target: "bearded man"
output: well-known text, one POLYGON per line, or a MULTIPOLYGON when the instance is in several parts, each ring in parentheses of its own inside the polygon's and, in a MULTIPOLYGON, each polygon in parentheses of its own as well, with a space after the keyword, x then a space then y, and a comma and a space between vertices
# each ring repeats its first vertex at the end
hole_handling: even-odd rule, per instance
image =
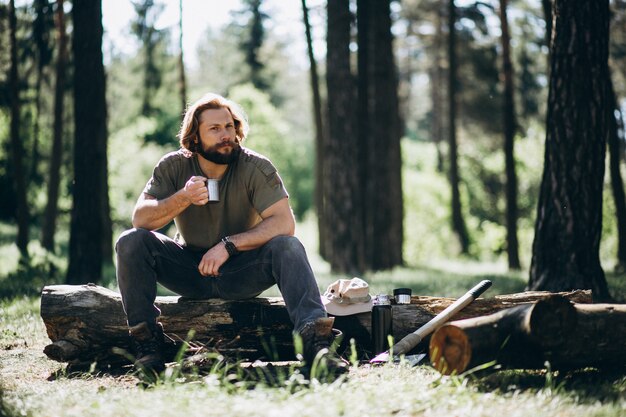
POLYGON ((294 333, 302 337, 305 361, 309 366, 316 357, 331 371, 345 372, 347 363, 329 349, 333 338, 333 318, 328 318, 322 304, 318 287, 303 246, 294 235, 295 221, 283 182, 272 162, 265 157, 242 146, 249 129, 245 114, 239 105, 216 94, 207 94, 187 109, 179 134, 181 149, 167 154, 159 161, 138 200, 132 216, 133 229, 123 232, 116 243, 118 283, 131 337, 136 347, 136 368, 159 374, 165 367, 163 352, 163 327, 158 321, 160 312, 154 304, 158 283, 184 297, 205 299, 214 298, 237 300, 252 298, 277 283, 294 326, 294 333), (173 220, 178 231, 173 239, 156 231, 169 224, 173 220))

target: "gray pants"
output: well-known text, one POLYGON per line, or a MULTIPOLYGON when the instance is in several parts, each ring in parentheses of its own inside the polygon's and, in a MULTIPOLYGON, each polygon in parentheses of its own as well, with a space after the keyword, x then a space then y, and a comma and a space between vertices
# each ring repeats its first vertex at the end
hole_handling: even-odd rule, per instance
POLYGON ((161 312, 154 304, 158 283, 182 296, 199 299, 217 298, 230 300, 252 299, 276 283, 282 295, 295 330, 299 331, 306 323, 327 316, 320 298, 319 290, 304 248, 297 238, 285 236, 276 237, 258 249, 242 252, 226 261, 222 266, 217 277, 205 277, 198 272, 198 265, 205 251, 198 252, 187 249, 165 235, 143 229, 131 229, 122 233, 116 244, 118 283, 129 326, 133 326, 145 321, 154 322, 161 312))

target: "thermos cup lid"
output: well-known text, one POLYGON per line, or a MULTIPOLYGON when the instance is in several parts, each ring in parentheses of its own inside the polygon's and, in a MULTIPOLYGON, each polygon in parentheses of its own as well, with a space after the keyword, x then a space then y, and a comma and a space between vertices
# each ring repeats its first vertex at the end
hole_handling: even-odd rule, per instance
POLYGON ((401 295, 409 295, 409 297, 412 293, 412 290, 409 288, 397 288, 393 290, 393 292, 394 296, 401 295))

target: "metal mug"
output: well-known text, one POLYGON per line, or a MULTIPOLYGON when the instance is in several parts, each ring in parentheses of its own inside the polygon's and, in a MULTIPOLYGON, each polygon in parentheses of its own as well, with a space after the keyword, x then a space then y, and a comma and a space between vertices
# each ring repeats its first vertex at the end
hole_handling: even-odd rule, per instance
POLYGON ((208 201, 209 203, 214 202, 219 202, 220 199, 219 194, 219 181, 216 179, 207 179, 206 184, 208 192, 208 201))

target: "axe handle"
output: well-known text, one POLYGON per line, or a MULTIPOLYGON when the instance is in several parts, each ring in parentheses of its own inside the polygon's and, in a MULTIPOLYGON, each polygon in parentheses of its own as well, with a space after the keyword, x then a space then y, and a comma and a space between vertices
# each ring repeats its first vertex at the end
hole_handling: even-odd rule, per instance
POLYGON ((406 336, 393 346, 391 350, 394 356, 403 354, 411 350, 418 344, 428 335, 445 323, 454 315, 472 302, 488 289, 493 283, 488 280, 483 280, 478 284, 432 319, 412 333, 406 336))

